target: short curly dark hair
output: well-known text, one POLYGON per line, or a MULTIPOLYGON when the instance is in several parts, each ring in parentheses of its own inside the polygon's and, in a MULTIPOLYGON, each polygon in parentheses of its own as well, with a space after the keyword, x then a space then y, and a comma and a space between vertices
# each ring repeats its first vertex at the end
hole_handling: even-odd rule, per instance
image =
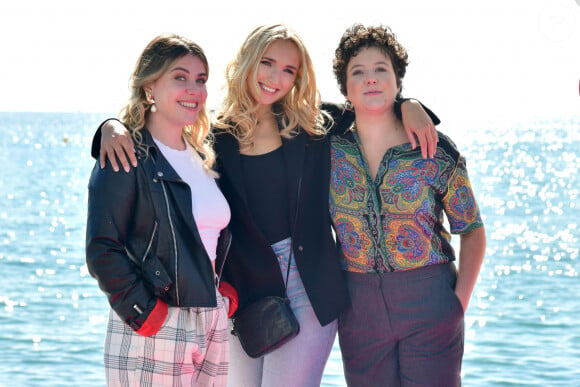
POLYGON ((335 51, 335 57, 333 61, 333 70, 342 94, 347 96, 346 85, 346 74, 348 64, 352 57, 356 56, 362 48, 373 47, 377 47, 390 58, 393 66, 398 87, 402 89, 402 80, 406 72, 406 68, 408 64, 408 56, 407 51, 398 41, 396 36, 388 26, 379 25, 377 26, 367 26, 357 23, 348 28, 343 35, 341 39, 338 47, 335 51))

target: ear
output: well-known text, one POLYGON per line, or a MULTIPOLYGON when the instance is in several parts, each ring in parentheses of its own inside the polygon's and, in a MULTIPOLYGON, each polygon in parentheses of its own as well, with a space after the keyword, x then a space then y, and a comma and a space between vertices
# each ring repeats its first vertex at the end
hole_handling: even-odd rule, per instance
POLYGON ((149 84, 149 86, 144 86, 143 89, 145 93, 147 101, 149 101, 153 100, 153 95, 152 97, 153 91, 152 93, 152 88, 149 84))
POLYGON ((344 94, 343 95, 345 99, 345 100, 349 101, 353 101, 352 100, 349 95, 348 91, 344 94))

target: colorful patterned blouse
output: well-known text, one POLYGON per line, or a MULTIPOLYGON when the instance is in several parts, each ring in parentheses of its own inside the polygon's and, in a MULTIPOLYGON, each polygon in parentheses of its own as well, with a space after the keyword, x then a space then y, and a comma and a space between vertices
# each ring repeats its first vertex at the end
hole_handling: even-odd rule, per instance
POLYGON ((422 159, 419 148, 412 150, 410 143, 391 148, 384 155, 374 182, 370 176, 368 166, 361 155, 358 136, 354 130, 338 136, 331 136, 331 154, 330 213, 341 248, 341 263, 344 270, 363 273, 400 271, 455 260, 454 252, 450 242, 451 236, 444 226, 444 212, 448 220, 451 233, 460 234, 469 232, 483 225, 477 204, 469 182, 465 161, 449 138, 440 132, 436 154, 433 159, 422 159))

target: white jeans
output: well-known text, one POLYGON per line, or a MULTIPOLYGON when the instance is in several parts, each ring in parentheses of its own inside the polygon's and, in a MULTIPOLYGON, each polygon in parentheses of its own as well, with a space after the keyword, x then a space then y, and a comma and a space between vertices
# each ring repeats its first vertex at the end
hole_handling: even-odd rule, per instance
MULTIPOLYGON (((287 293, 293 310, 300 324, 300 331, 298 335, 286 344, 261 358, 253 359, 244 352, 236 336, 230 334, 230 366, 228 380, 228 387, 320 387, 323 372, 335 339, 337 328, 336 320, 322 327, 316 317, 305 290, 293 258, 288 282, 287 293)), ((290 237, 271 246, 277 256, 284 278, 287 272, 287 266, 291 245, 290 237)))

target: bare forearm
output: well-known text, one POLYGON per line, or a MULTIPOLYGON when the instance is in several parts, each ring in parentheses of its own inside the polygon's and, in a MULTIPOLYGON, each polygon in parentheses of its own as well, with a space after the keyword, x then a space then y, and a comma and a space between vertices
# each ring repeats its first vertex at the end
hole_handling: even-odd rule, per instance
POLYGON ((455 292, 462 304, 465 312, 474 288, 484 259, 486 243, 485 227, 480 227, 467 234, 461 236, 458 273, 458 279, 456 285, 455 292))

